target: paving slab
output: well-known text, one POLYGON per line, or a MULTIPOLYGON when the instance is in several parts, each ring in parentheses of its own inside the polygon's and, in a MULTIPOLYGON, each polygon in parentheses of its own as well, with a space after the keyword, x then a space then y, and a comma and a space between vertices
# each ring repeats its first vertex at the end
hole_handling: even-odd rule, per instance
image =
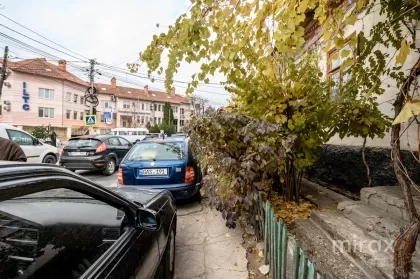
POLYGON ((224 279, 228 278, 237 279, 244 279, 248 278, 246 251, 241 244, 243 241, 242 237, 243 231, 241 228, 229 229, 225 226, 225 222, 222 218, 220 213, 200 203, 192 203, 186 204, 178 205, 178 218, 176 244, 175 279, 224 279))

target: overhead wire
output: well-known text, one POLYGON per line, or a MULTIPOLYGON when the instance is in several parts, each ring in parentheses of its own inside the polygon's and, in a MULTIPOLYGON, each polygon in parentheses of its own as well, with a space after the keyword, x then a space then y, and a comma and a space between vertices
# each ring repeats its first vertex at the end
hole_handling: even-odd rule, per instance
POLYGON ((8 17, 2 14, 0 14, 0 16, 2 16, 7 19, 11 21, 25 29, 31 32, 48 41, 64 49, 82 57, 85 59, 89 60, 90 59, 86 57, 71 50, 49 39, 33 30, 23 25, 8 17))

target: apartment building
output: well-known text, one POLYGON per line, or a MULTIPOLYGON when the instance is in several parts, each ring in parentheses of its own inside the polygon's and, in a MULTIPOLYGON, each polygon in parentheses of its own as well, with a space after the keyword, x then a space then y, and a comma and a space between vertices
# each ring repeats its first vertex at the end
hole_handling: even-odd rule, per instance
MULTIPOLYGON (((90 112, 90 108, 85 105, 85 92, 89 84, 67 71, 67 62, 61 59, 56 65, 43 58, 23 60, 16 62, 8 62, 8 77, 4 85, 1 100, 2 110, 1 108, 0 122, 10 124, 29 131, 38 126, 50 126, 57 134, 61 140, 66 140, 72 136, 85 134, 87 130, 83 122, 84 115, 90 112)), ((117 82, 114 77, 109 84, 95 84, 98 94, 99 104, 96 110, 98 124, 94 128, 94 132, 104 134, 117 127, 145 127, 148 122, 152 124, 161 122, 163 118, 163 107, 165 102, 169 102, 173 108, 175 124, 179 130, 188 123, 191 113, 191 107, 189 101, 185 97, 175 94, 175 88, 169 93, 149 90, 147 85, 142 89, 117 86, 117 82), (105 121, 104 113, 111 113, 112 121, 105 121)))
MULTIPOLYGON (((339 188, 344 188, 357 194, 360 188, 367 185, 366 170, 362 157, 363 138, 347 137, 341 139, 337 133, 323 148, 323 152, 319 160, 308 175, 316 181, 325 184, 331 184, 339 188)), ((320 56, 319 67, 323 71, 325 79, 335 81, 335 87, 331 89, 331 96, 339 95, 344 84, 349 77, 344 74, 343 63, 345 59, 340 58, 342 51, 350 51, 350 55, 357 56, 347 42, 340 50, 332 46, 326 53, 325 48, 326 44, 323 39, 322 26, 313 18, 314 10, 306 12, 306 19, 302 26, 304 28, 305 48, 317 51, 320 56)), ((371 186, 395 185, 396 181, 392 166, 390 153, 391 141, 391 135, 389 131, 384 138, 367 138, 365 154, 367 163, 370 167, 371 186)), ((419 125, 414 123, 406 130, 407 124, 401 124, 404 135, 400 137, 402 156, 413 181, 420 182, 419 165, 416 159, 419 143, 419 125)), ((353 25, 344 26, 343 30, 347 40, 361 32, 369 35, 371 30, 378 22, 384 21, 379 9, 373 9, 368 15, 361 14, 358 21, 353 25)), ((394 117, 393 102, 399 91, 397 84, 391 79, 384 79, 382 85, 385 93, 378 97, 379 108, 383 113, 392 118, 394 117)), ((416 62, 420 54, 414 52, 409 55, 403 69, 410 69, 416 62)), ((354 11, 356 4, 355 0, 341 0, 342 4, 347 1, 347 16, 354 11)), ((390 63, 395 65, 395 49, 391 48, 385 49, 380 49, 389 53, 391 59, 390 63)), ((420 36, 417 35, 416 45, 420 45, 420 36)))

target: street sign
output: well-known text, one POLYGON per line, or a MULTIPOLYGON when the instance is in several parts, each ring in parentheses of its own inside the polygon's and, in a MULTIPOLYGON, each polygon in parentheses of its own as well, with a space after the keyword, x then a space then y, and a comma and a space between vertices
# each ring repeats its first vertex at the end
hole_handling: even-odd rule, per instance
POLYGON ((84 118, 84 122, 85 126, 96 126, 96 115, 85 115, 84 118))

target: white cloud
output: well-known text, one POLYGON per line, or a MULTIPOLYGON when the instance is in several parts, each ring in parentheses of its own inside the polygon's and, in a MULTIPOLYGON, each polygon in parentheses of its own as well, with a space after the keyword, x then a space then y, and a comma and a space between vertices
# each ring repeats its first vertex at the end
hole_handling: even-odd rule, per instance
MULTIPOLYGON (((4 9, 2 13, 14 20, 38 32, 48 38, 86 57, 95 58, 100 62, 108 64, 116 63, 117 67, 125 68, 125 63, 135 61, 138 57, 138 53, 144 49, 151 40, 153 35, 164 31, 166 26, 173 24, 178 16, 186 11, 190 4, 189 0, 127 0, 118 2, 111 0, 79 0, 67 1, 45 0, 41 1, 23 0, 3 0, 4 9), (161 24, 160 28, 156 28, 156 23, 161 24)), ((196 91, 198 95, 206 97, 214 104, 218 106, 227 104, 228 95, 224 95, 225 91, 221 88, 203 86, 198 89, 219 94, 196 91)), ((75 59, 24 38, 0 26, 0 31, 54 55, 65 58, 70 61, 75 59)), ((199 71, 199 65, 191 65, 184 63, 174 79, 190 82, 191 75, 199 71)), ((18 26, 4 18, 0 17, 0 23, 56 48, 53 44, 18 26)), ((163 89, 163 83, 156 83, 152 84, 148 81, 130 76, 126 76, 127 80, 134 81, 140 85, 148 83, 150 87, 163 89)), ((24 57, 36 57, 40 56, 8 44, 11 50, 24 57)), ((223 76, 217 75, 210 78, 212 82, 224 81, 223 76)), ((176 91, 182 93, 186 84, 175 84, 176 91)), ((102 76, 100 82, 106 82, 110 78, 102 76)), ((146 69, 143 65, 139 72, 145 73, 146 69)), ((73 63, 85 68, 87 64, 73 63)), ((81 77, 82 71, 74 72, 81 77)), ((4 46, 5 42, 0 42, 0 47, 4 46)), ((121 73, 117 75, 125 75, 121 73)))

